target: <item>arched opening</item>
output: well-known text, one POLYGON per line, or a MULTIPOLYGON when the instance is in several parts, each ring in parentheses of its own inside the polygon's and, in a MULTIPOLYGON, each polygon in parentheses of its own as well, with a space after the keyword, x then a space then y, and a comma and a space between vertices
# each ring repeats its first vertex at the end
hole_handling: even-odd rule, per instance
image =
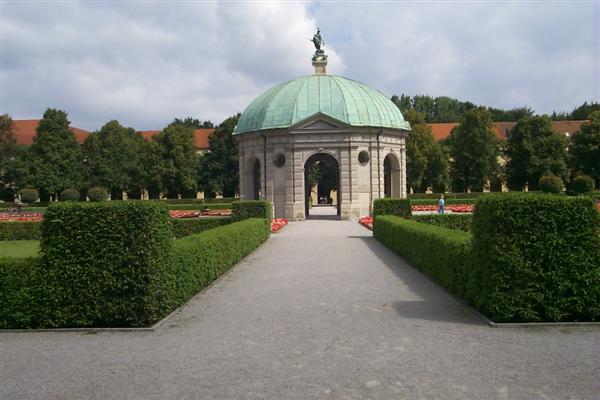
POLYGON ((333 156, 325 153, 317 153, 308 158, 304 167, 305 197, 305 215, 307 219, 310 216, 315 217, 319 216, 324 217, 330 216, 339 217, 341 214, 341 201, 339 171, 339 164, 333 156))
POLYGON ((254 163, 253 166, 253 199, 255 200, 259 200, 261 195, 261 165, 259 159, 257 158, 254 163))
POLYGON ((246 199, 251 200, 260 200, 262 193, 262 187, 261 176, 262 178, 261 164, 260 160, 256 157, 251 157, 246 160, 245 177, 245 191, 246 199))
POLYGON ((398 158, 394 154, 390 153, 384 158, 384 197, 389 198, 391 197, 398 198, 400 197, 401 179, 400 168, 400 164, 398 158))

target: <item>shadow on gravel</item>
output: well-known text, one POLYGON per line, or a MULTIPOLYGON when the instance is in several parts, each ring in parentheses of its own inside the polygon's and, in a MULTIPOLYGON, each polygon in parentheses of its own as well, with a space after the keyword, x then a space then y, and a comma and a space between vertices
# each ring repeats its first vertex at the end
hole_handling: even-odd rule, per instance
POLYGON ((410 290, 423 299, 418 301, 398 301, 393 303, 393 307, 399 315, 406 318, 474 325, 486 325, 468 305, 463 305, 442 287, 418 270, 411 266, 407 262, 380 243, 375 237, 355 236, 348 236, 349 239, 360 239, 366 244, 373 254, 403 282, 410 290))

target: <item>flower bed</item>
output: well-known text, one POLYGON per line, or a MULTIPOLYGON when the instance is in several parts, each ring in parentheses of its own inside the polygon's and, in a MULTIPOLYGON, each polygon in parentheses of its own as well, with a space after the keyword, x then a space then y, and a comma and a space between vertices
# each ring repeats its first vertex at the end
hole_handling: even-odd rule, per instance
MULTIPOLYGON (((472 213, 474 209, 474 205, 470 204, 454 204, 450 205, 446 205, 445 209, 456 213, 472 213)), ((412 212, 419 211, 437 211, 439 206, 431 204, 427 205, 426 203, 422 205, 412 205, 411 208, 412 212)))
POLYGON ((277 219, 272 219, 271 224, 271 233, 275 233, 282 229, 284 226, 288 224, 288 220, 284 218, 275 218, 277 219))
POLYGON ((369 216, 364 216, 359 219, 359 223, 367 228, 367 229, 372 230, 373 230, 373 217, 369 216))
POLYGON ((0 222, 14 222, 19 221, 23 222, 40 221, 44 218, 42 213, 0 213, 0 222))
POLYGON ((203 216, 231 216, 231 209, 216 209, 214 210, 170 210, 169 215, 173 218, 179 219, 182 218, 195 218, 203 216))

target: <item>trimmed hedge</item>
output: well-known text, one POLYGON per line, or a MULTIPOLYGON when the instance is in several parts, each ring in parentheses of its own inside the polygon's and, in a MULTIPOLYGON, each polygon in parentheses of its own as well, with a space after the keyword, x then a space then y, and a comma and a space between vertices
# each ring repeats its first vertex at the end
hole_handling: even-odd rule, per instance
POLYGON ((234 221, 239 221, 244 220, 250 218, 262 218, 271 221, 272 217, 272 208, 271 203, 267 201, 257 200, 251 200, 249 201, 238 201, 231 203, 232 217, 234 221))
POLYGON ((425 272, 441 284, 459 296, 463 296, 466 292, 466 277, 470 263, 470 245, 472 236, 467 233, 422 223, 395 216, 382 215, 376 218, 374 225, 374 236, 385 245, 417 268, 425 272))
POLYGON ((41 229, 42 221, 11 221, 9 222, 0 222, 0 241, 23 240, 41 240, 41 229))
POLYGON ((374 218, 381 215, 392 215, 410 218, 412 214, 411 207, 411 202, 409 199, 391 198, 386 198, 382 199, 378 199, 374 200, 373 207, 373 216, 374 218))
POLYGON ((108 192, 105 188, 101 187, 93 187, 88 190, 87 195, 87 196, 91 202, 97 202, 104 201, 108 200, 109 196, 108 192))
POLYGON ((226 197, 224 198, 205 198, 203 199, 205 204, 224 204, 222 203, 228 204, 233 202, 240 201, 240 199, 238 198, 226 197))
POLYGON ((17 328, 33 328, 45 325, 50 311, 49 306, 46 302, 43 288, 45 279, 43 273, 41 258, 0 258, 0 281, 2 289, 0 291, 0 328, 4 329, 17 328))
POLYGON ((199 233, 214 228, 232 223, 232 218, 228 217, 217 217, 211 218, 190 218, 172 219, 174 237, 177 239, 199 233))
POLYGON ((172 309, 182 304, 221 275, 240 260, 254 250, 268 238, 270 233, 270 220, 252 218, 243 221, 220 227, 174 241, 171 253, 173 282, 169 291, 169 304, 172 309))
POLYGON ((573 179, 572 186, 573 191, 578 194, 583 194, 588 193, 593 191, 595 187, 595 182, 593 178, 587 175, 579 175, 573 179))
POLYGON ((77 190, 73 188, 68 188, 64 190, 63 190, 61 194, 60 199, 62 201, 79 201, 80 199, 80 192, 77 190))
POLYGON ((457 230, 465 232, 469 232, 471 229, 472 219, 472 215, 468 214, 424 214, 422 215, 413 215, 413 219, 418 222, 444 227, 450 229, 457 230))
POLYGON ((169 255, 173 235, 171 219, 165 207, 151 202, 112 201, 93 203, 55 203, 48 208, 42 226, 41 248, 43 256, 43 272, 48 289, 45 293, 45 300, 54 312, 44 326, 76 327, 89 326, 144 326, 158 319, 166 310, 166 286, 169 276, 169 255))
POLYGON ((33 188, 25 188, 20 191, 21 201, 21 202, 26 203, 32 203, 36 202, 39 198, 39 193, 37 189, 33 188))
POLYGON ((547 195, 504 194, 481 198, 476 207, 472 225, 474 259, 472 275, 469 282, 468 298, 481 310, 495 321, 511 322, 530 321, 600 321, 600 216, 590 198, 547 195))
POLYGON ((563 188, 563 183, 561 178, 557 176, 553 175, 543 175, 539 180, 539 186, 540 190, 544 193, 549 193, 558 194, 562 192, 563 188))

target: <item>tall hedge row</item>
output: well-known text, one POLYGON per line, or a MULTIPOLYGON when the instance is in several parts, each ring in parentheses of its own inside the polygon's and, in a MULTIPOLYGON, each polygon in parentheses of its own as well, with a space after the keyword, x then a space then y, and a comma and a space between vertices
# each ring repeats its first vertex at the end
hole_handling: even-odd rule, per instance
POLYGON ((416 221, 429 224, 470 233, 472 221, 472 214, 422 214, 420 215, 413 215, 412 219, 416 221))
POLYGON ((115 201, 94 203, 57 203, 49 207, 42 225, 42 257, 26 259, 0 258, 0 328, 21 328, 146 326, 156 321, 184 302, 267 239, 270 232, 270 219, 252 219, 207 230, 210 226, 229 223, 230 219, 207 219, 198 224, 195 220, 170 220, 166 206, 152 202, 129 202, 115 201), (173 240, 173 226, 178 235, 204 229, 204 232, 173 240))
POLYGON ((466 277, 470 263, 470 248, 471 234, 441 227, 430 225, 399 217, 386 215, 378 217, 375 222, 373 231, 376 238, 396 253, 400 255, 415 267, 423 271, 455 293, 462 296, 466 291, 466 277))
POLYGON ((23 240, 41 240, 41 221, 7 221, 5 222, 0 222, 0 241, 23 240))
POLYGON ((46 302, 44 288, 45 283, 42 271, 42 263, 40 258, 0 258, 0 328, 33 328, 45 325, 47 321, 52 320, 51 314, 52 310, 46 302))
POLYGON ((172 274, 175 278, 174 286, 170 291, 170 302, 171 308, 181 305, 200 290, 216 279, 232 266, 255 249, 269 237, 270 231, 270 222, 264 219, 254 218, 209 230, 201 233, 185 237, 174 242, 171 254, 173 269, 172 274))
POLYGON ((48 208, 42 226, 42 238, 41 245, 44 273, 52 289, 48 294, 48 301, 56 312, 52 322, 55 326, 141 326, 156 320, 164 311, 164 287, 168 274, 169 254, 173 235, 171 221, 165 206, 151 202, 115 202, 53 204, 48 208))
POLYGON ((270 221, 272 218, 272 207, 271 203, 267 201, 257 200, 252 200, 248 201, 239 201, 231 203, 232 217, 234 221, 239 221, 244 220, 250 218, 261 218, 266 219, 270 221))
POLYGON ((481 198, 476 207, 472 226, 474 262, 469 297, 477 307, 495 320, 510 321, 600 320, 600 215, 596 210, 593 202, 590 198, 547 195, 504 194, 481 198))
POLYGON ((411 201, 408 199, 392 198, 374 199, 373 206, 373 214, 372 212, 374 218, 381 215, 393 215, 397 216, 410 218, 412 214, 411 205, 411 201))
POLYGON ((424 223, 390 216, 379 216, 374 223, 374 234, 383 243, 418 268, 423 270, 449 289, 469 302, 495 322, 582 321, 600 321, 600 216, 591 198, 533 194, 501 194, 481 197, 477 203, 470 234, 424 223))
POLYGON ((204 231, 232 223, 234 221, 229 217, 216 217, 214 218, 190 218, 172 219, 174 237, 178 239, 187 236, 203 232, 204 231))

